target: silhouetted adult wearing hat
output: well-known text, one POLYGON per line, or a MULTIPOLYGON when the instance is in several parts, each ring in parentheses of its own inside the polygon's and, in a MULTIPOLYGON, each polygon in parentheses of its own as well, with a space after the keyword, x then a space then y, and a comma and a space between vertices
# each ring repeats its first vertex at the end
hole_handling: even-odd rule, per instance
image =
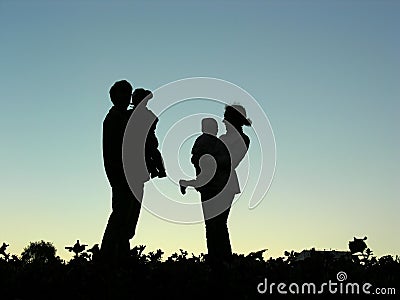
POLYGON ((196 169, 197 178, 193 180, 180 180, 181 192, 185 193, 185 187, 190 186, 194 186, 200 192, 205 223, 208 254, 208 261, 213 270, 218 274, 223 268, 224 263, 230 263, 232 256, 232 252, 227 224, 232 203, 235 195, 240 193, 240 189, 236 169, 248 151, 250 140, 248 136, 243 132, 243 126, 250 126, 251 122, 246 116, 246 112, 243 106, 239 105, 229 105, 225 109, 223 122, 226 128, 226 133, 219 137, 219 139, 215 137, 217 131, 217 123, 212 119, 204 119, 202 123, 203 127, 203 133, 196 141, 192 149, 192 162, 196 169))
MULTIPOLYGON (((230 167, 227 171, 230 172, 228 182, 221 192, 217 197, 216 201, 220 203, 226 210, 214 218, 210 220, 209 225, 214 234, 212 234, 213 240, 209 242, 213 244, 213 248, 215 253, 213 256, 217 261, 230 261, 232 257, 232 252, 227 223, 230 211, 235 195, 241 193, 236 169, 247 153, 250 143, 250 139, 243 131, 243 126, 251 126, 251 120, 247 118, 245 108, 240 105, 230 105, 225 107, 224 117, 223 122, 226 128, 226 133, 219 137, 229 151, 230 167)), ((206 211, 205 214, 209 214, 211 212, 206 211)))

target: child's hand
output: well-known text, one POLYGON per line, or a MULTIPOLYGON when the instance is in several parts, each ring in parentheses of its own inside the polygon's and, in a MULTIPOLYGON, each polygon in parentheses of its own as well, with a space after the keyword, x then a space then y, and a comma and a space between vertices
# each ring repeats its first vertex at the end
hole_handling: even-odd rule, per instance
POLYGON ((162 170, 158 171, 158 176, 157 174, 158 178, 163 178, 167 177, 166 172, 165 170, 162 170))
POLYGON ((186 193, 187 183, 187 181, 185 180, 179 180, 180 190, 183 195, 186 193))

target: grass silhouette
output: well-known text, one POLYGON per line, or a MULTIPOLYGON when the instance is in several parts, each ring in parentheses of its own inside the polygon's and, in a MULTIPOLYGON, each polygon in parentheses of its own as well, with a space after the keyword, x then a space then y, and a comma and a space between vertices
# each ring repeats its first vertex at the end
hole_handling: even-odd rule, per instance
MULTIPOLYGON (((0 299, 134 299, 142 297, 149 299, 210 299, 219 298, 246 299, 263 298, 270 296, 257 292, 257 286, 267 278, 268 282, 299 283, 311 282, 317 285, 330 281, 337 281, 338 272, 346 272, 347 282, 358 283, 369 283, 374 287, 395 288, 395 292, 400 293, 400 258, 389 255, 378 258, 373 256, 371 250, 362 244, 365 240, 355 239, 358 246, 354 248, 354 243, 349 242, 349 257, 335 257, 331 251, 316 251, 312 249, 308 251, 309 255, 301 260, 298 252, 286 251, 283 257, 264 259, 265 249, 247 254, 235 254, 231 264, 217 274, 210 269, 207 263, 207 254, 193 255, 182 249, 163 260, 163 250, 152 251, 146 254, 144 244, 134 247, 126 261, 118 267, 113 267, 106 263, 97 261, 98 248, 97 244, 88 250, 78 242, 73 246, 68 246, 74 254, 73 258, 67 262, 56 256, 56 249, 51 243, 42 241, 31 243, 25 248, 21 256, 12 255, 7 253, 8 244, 4 243, 0 250, 0 299)), ((293 299, 309 299, 314 295, 278 294, 276 288, 272 298, 293 299)), ((324 298, 335 299, 344 295, 326 293, 322 295, 316 295, 324 298)), ((361 300, 366 295, 357 295, 361 300)))

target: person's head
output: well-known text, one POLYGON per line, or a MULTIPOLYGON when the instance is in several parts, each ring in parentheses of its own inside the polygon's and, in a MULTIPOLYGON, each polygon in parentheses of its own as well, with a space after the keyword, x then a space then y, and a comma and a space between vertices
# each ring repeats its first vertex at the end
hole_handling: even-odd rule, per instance
POLYGON ((122 80, 114 83, 109 92, 111 100, 114 105, 115 106, 123 108, 127 108, 129 105, 131 100, 132 92, 133 89, 131 84, 127 81, 126 80, 122 80))
POLYGON ((235 105, 229 105, 225 107, 224 117, 223 122, 227 125, 231 125, 236 128, 240 128, 243 126, 251 126, 251 120, 247 118, 246 112, 245 108, 241 105, 233 104, 235 105))
POLYGON ((204 118, 201 123, 202 127, 202 132, 207 134, 214 135, 214 136, 217 135, 218 129, 218 124, 216 120, 212 118, 204 118))
POLYGON ((135 106, 142 102, 145 104, 143 105, 147 105, 147 103, 153 96, 152 92, 150 90, 146 90, 142 88, 136 88, 132 94, 132 104, 135 106))

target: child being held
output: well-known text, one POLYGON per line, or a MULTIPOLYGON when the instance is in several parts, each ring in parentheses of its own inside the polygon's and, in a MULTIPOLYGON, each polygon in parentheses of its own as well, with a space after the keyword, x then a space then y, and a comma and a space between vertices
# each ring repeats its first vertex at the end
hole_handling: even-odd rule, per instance
POLYGON ((152 122, 149 132, 146 139, 145 146, 145 159, 147 167, 149 173, 151 178, 157 177, 161 178, 166 177, 166 173, 163 161, 162 156, 158 148, 159 143, 157 138, 155 134, 156 126, 158 122, 158 118, 152 111, 147 108, 147 104, 150 99, 152 99, 153 95, 151 91, 142 88, 138 88, 133 92, 132 97, 132 105, 134 105, 134 109, 128 110, 129 114, 132 114, 136 109, 140 109, 139 113, 141 118, 145 120, 144 124, 152 122))
POLYGON ((192 148, 192 156, 191 161, 195 168, 196 172, 196 179, 190 180, 180 180, 179 182, 182 195, 186 193, 186 187, 191 186, 196 188, 200 193, 205 192, 220 192, 224 187, 229 177, 230 163, 230 158, 228 150, 222 141, 216 136, 218 131, 218 125, 216 120, 212 118, 204 118, 201 123, 202 127, 202 133, 196 140, 192 148))

